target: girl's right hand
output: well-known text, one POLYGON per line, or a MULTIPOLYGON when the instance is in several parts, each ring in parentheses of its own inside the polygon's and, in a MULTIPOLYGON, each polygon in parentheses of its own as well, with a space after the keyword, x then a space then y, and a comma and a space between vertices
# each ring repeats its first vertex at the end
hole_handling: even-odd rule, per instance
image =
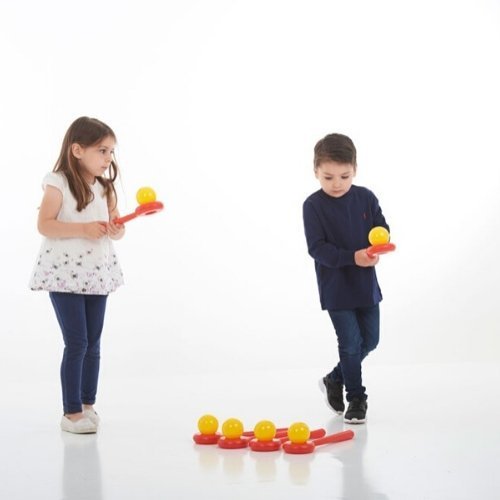
POLYGON ((84 237, 90 239, 99 239, 107 234, 107 223, 104 221, 97 221, 95 222, 91 222, 83 224, 84 237))
POLYGON ((355 252, 354 257, 356 265, 363 267, 373 267, 378 263, 379 259, 378 254, 372 257, 367 254, 366 249, 362 249, 355 252))

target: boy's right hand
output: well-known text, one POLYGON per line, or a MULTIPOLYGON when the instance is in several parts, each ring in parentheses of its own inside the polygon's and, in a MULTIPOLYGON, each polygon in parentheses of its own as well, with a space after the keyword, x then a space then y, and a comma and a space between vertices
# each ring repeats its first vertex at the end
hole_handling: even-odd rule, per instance
POLYGON ((99 239, 107 234, 107 223, 104 221, 97 221, 95 222, 84 223, 83 226, 84 237, 90 239, 99 239))
POLYGON ((363 267, 373 267, 378 263, 379 259, 378 254, 372 257, 367 254, 366 249, 362 249, 355 252, 354 257, 356 265, 363 267))

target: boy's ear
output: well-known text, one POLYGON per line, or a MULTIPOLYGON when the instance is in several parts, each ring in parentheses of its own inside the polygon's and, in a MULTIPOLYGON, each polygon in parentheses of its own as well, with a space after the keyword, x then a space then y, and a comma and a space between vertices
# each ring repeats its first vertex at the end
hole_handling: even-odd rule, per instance
POLYGON ((73 143, 71 146, 71 151, 73 155, 74 156, 78 159, 80 159, 82 155, 83 149, 78 143, 73 143))

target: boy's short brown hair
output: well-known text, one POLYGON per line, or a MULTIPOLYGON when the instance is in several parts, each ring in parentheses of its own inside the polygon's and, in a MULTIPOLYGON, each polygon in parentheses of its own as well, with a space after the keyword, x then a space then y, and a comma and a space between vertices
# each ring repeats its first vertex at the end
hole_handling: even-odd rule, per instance
POLYGON ((340 163, 347 163, 351 164, 356 168, 357 164, 356 159, 356 149, 352 140, 346 135, 335 133, 331 133, 316 143, 314 150, 314 168, 317 169, 322 162, 332 161, 340 163))

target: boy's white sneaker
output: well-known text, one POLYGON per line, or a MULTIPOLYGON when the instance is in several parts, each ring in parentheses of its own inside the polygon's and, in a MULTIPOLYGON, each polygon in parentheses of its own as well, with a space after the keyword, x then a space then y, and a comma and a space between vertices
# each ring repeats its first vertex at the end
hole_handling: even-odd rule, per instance
POLYGON ((92 434, 97 432, 97 426, 86 416, 78 420, 74 421, 71 420, 64 415, 61 420, 61 429, 66 432, 77 434, 92 434))

